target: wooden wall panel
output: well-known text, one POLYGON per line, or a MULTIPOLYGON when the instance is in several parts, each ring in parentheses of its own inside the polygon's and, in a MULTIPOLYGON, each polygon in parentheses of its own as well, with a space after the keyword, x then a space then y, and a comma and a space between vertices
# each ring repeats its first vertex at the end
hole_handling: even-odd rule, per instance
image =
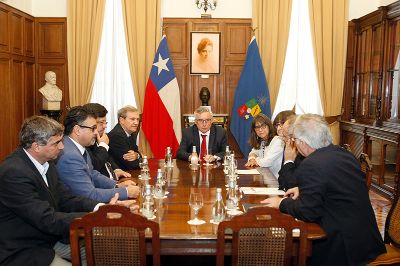
POLYGON ((17 147, 19 142, 18 137, 20 128, 24 119, 35 114, 40 114, 41 95, 39 95, 38 89, 44 85, 44 73, 48 70, 53 70, 57 75, 57 85, 62 89, 64 94, 62 105, 64 106, 69 104, 68 88, 66 24, 66 18, 35 18, 0 1, 0 99, 3 100, 2 105, 3 112, 0 112, 0 161, 3 159, 17 147), (41 57, 37 57, 39 49, 41 57))
POLYGON ((13 60, 11 70, 11 79, 12 89, 10 94, 12 98, 8 98, 12 101, 11 113, 9 115, 13 118, 11 124, 10 128, 13 133, 10 139, 13 147, 17 147, 19 143, 18 135, 22 122, 25 117, 24 110, 24 101, 25 103, 24 94, 24 89, 25 83, 23 78, 24 76, 24 62, 21 60, 13 60))
POLYGON ((207 87, 210 91, 211 96, 209 104, 210 104, 214 113, 226 113, 230 115, 231 111, 234 93, 247 52, 247 48, 251 38, 251 19, 199 19, 177 18, 164 18, 163 24, 166 28, 166 34, 168 43, 181 92, 181 113, 192 113, 201 103, 199 96, 199 92, 202 87, 207 87), (214 31, 221 32, 221 61, 220 74, 203 77, 199 75, 189 75, 190 53, 190 31, 214 31), (237 77, 232 77, 232 73, 236 73, 237 77), (235 71, 239 69, 239 73, 235 71))
POLYGON ((66 46, 67 42, 66 38, 66 21, 64 18, 58 19, 41 18, 36 20, 37 24, 37 31, 39 46, 37 46, 38 50, 38 58, 41 59, 47 58, 52 59, 58 58, 61 59, 66 59, 66 46))
POLYGON ((10 95, 12 90, 10 88, 10 78, 11 60, 8 58, 0 58, 0 99, 2 99, 2 112, 0 112, 0 122, 1 126, 0 128, 1 132, 0 137, 0 161, 14 148, 9 140, 11 137, 12 133, 10 129, 11 124, 10 113, 9 114, 12 104, 12 102, 8 99, 11 99, 10 95))
POLYGON ((24 32, 25 36, 24 41, 25 39, 25 46, 24 44, 25 50, 25 56, 33 57, 34 55, 34 33, 35 35, 34 26, 34 20, 26 18, 25 19, 25 23, 24 32))
POLYGON ((52 71, 56 73, 57 79, 56 85, 62 90, 63 94, 61 105, 61 111, 64 116, 66 112, 66 108, 69 104, 68 76, 67 53, 67 27, 66 18, 35 18, 36 38, 36 53, 37 57, 36 62, 36 98, 35 112, 39 114, 42 107, 42 96, 38 91, 45 83, 45 73, 48 71, 52 71))
POLYGON ((26 62, 24 71, 25 77, 24 82, 24 100, 25 98, 24 107, 24 117, 28 117, 35 113, 36 96, 35 83, 35 64, 31 62, 26 62))
POLYGON ((12 53, 19 55, 23 55, 23 29, 24 19, 21 15, 12 12, 10 18, 11 29, 10 33, 11 37, 11 47, 12 53))
POLYGON ((9 52, 9 47, 10 43, 9 38, 9 22, 8 15, 9 11, 1 6, 0 7, 0 52, 9 52))

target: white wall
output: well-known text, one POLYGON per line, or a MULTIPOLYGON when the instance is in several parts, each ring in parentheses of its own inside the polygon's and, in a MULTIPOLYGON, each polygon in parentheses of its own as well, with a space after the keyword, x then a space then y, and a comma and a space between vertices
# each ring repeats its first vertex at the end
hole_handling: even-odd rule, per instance
POLYGON ((13 7, 31 15, 32 15, 32 0, 0 0, 0 1, 5 3, 13 7))
MULTIPOLYGON (((209 10, 206 12, 211 14, 213 18, 252 18, 252 0, 218 0, 217 4, 217 8, 213 11, 209 10)), ((197 8, 195 4, 195 0, 162 0, 161 13, 162 17, 177 17, 200 18, 204 10, 197 8)))
MULTIPOLYGON (((32 5, 32 15, 35 17, 67 17, 67 0, 28 0, 33 2, 32 5)), ((84 1, 86 0, 82 0, 80 1, 84 1)))
MULTIPOLYGON (((67 17, 67 0, 0 0, 1 1, 36 17, 67 17)), ((214 18, 252 18, 252 0, 218 0, 218 5, 215 11, 209 11, 206 13, 211 13, 214 18)), ((200 17, 204 10, 199 10, 195 5, 195 0, 162 0, 162 17, 200 17)), ((397 1, 395 0, 349 0, 349 20, 361 17, 375 10, 380 6, 385 6, 397 1)))
POLYGON ((379 7, 388 5, 396 1, 397 0, 349 0, 349 20, 355 19, 363 16, 371 12, 375 11, 379 7))

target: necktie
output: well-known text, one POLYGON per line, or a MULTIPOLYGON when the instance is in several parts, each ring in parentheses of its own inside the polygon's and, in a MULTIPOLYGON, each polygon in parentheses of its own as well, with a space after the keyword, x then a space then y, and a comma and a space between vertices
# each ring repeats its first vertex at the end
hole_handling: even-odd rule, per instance
POLYGON ((112 179, 118 181, 118 179, 114 171, 110 162, 106 162, 105 165, 105 166, 108 172, 112 179))
POLYGON ((86 163, 87 163, 88 159, 87 161, 88 157, 87 159, 88 154, 86 150, 85 150, 83 154, 83 157, 86 163))
POLYGON ((205 163, 203 162, 205 162, 204 157, 205 157, 207 153, 206 142, 206 136, 208 135, 203 135, 203 134, 201 135, 202 137, 201 149, 200 154, 201 162, 205 163))

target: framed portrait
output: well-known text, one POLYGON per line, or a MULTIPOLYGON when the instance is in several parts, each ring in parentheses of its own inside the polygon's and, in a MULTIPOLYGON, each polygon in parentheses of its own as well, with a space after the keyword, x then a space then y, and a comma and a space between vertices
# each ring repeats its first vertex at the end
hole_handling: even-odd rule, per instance
POLYGON ((209 74, 220 74, 220 32, 191 32, 191 36, 190 41, 191 41, 190 52, 190 74, 196 75, 209 74))

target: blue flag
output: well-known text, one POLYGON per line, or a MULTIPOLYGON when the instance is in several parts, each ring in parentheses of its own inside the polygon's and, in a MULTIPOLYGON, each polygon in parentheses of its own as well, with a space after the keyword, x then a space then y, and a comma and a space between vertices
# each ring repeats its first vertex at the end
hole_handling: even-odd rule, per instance
POLYGON ((247 157, 251 149, 248 141, 251 133, 251 125, 254 117, 260 113, 264 114, 271 118, 270 101, 269 91, 260 55, 255 37, 253 37, 248 48, 246 60, 237 86, 233 104, 232 117, 230 125, 230 129, 238 144, 243 155, 247 157))

